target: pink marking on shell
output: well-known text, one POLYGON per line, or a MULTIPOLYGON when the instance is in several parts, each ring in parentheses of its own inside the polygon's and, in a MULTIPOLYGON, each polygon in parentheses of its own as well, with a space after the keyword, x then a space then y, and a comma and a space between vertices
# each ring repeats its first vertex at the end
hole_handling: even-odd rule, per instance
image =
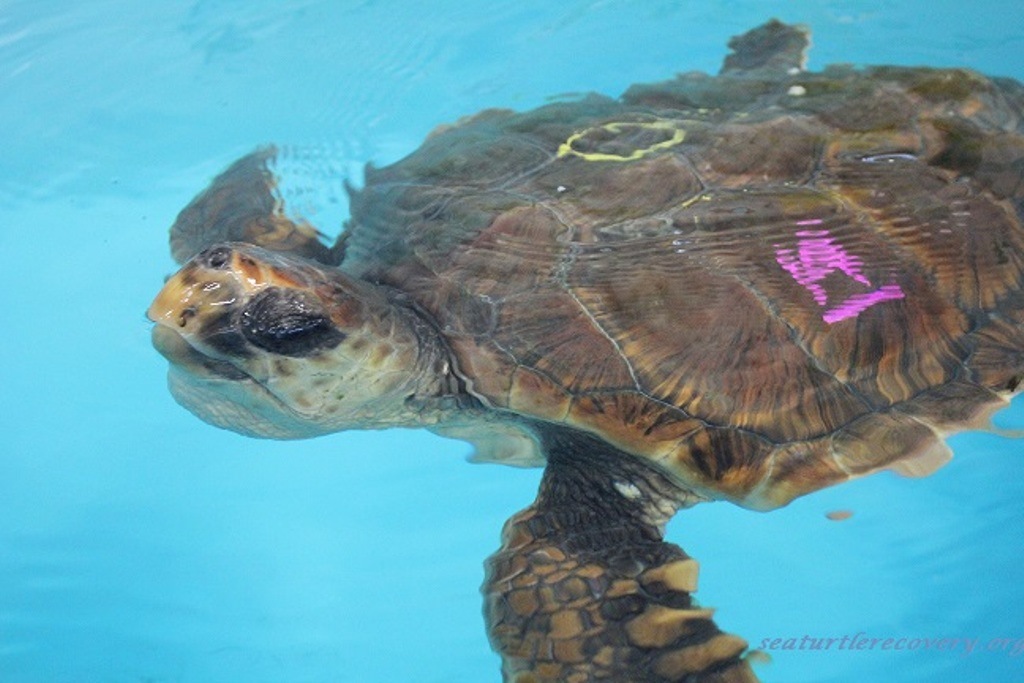
MULTIPOLYGON (((828 306, 829 297, 822 282, 836 271, 861 284, 869 287, 873 285, 864 273, 862 259, 850 253, 832 237, 827 229, 809 230, 798 230, 795 234, 799 239, 796 248, 786 248, 776 245, 776 260, 793 278, 811 294, 817 304, 824 308, 828 306)), ((897 284, 889 284, 868 293, 853 295, 838 305, 826 308, 822 318, 829 324, 856 316, 871 306, 884 301, 904 298, 905 294, 897 284)), ((822 225, 822 219, 810 219, 797 222, 797 226, 822 225)))
POLYGON ((905 298, 905 294, 897 284, 885 285, 874 291, 869 293, 853 295, 847 299, 841 304, 824 312, 823 317, 824 321, 830 324, 849 318, 855 317, 868 308, 883 301, 901 299, 905 298))

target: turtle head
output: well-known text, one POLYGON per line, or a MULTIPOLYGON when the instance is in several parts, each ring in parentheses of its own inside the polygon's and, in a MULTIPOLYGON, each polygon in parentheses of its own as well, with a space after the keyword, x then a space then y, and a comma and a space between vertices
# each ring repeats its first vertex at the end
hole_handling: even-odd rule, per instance
POLYGON ((254 437, 301 438, 351 428, 377 428, 430 423, 422 397, 442 395, 445 376, 451 373, 436 332, 405 307, 396 304, 383 288, 302 258, 265 250, 248 244, 228 243, 210 247, 194 257, 166 282, 147 314, 154 323, 153 344, 170 362, 169 385, 176 400, 199 417, 215 425, 254 437))

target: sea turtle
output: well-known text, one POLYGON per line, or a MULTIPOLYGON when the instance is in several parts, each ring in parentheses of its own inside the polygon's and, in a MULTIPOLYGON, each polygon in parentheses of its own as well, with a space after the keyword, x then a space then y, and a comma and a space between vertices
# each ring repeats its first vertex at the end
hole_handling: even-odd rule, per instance
POLYGON ((212 424, 263 438, 306 437, 344 429, 418 426, 474 443, 480 460, 546 466, 537 500, 506 523, 500 550, 488 560, 484 588, 486 621, 507 681, 752 681, 744 640, 719 631, 709 611, 693 602, 697 563, 662 537, 665 523, 678 509, 717 498, 764 511, 829 485, 885 468, 916 475, 930 472, 949 458, 945 435, 981 426, 1021 388, 1024 362, 1024 86, 962 69, 833 66, 817 73, 804 70, 807 30, 773 21, 734 39, 719 76, 690 72, 665 82, 634 86, 618 99, 593 95, 520 113, 492 109, 437 131, 416 151, 388 168, 367 168, 364 189, 351 191, 351 218, 335 245, 324 245, 311 225, 284 212, 274 175, 275 149, 263 148, 233 164, 180 213, 171 234, 173 256, 186 265, 168 281, 150 308, 156 347, 171 361, 170 384, 177 401, 212 424))

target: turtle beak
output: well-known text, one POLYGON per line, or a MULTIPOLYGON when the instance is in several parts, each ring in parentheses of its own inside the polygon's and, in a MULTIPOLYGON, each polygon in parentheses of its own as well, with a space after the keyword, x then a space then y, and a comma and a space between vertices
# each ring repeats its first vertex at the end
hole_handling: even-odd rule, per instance
POLYGON ((244 374, 225 358, 218 358, 201 340, 201 331, 216 310, 225 315, 238 298, 229 281, 212 280, 190 263, 168 279, 147 310, 146 315, 155 325, 152 331, 152 343, 155 349, 173 365, 196 376, 236 380, 246 378, 244 374))
POLYGON ((188 326, 188 321, 197 314, 196 304, 198 283, 192 281, 184 272, 187 268, 170 278, 165 284, 151 304, 146 314, 150 321, 172 330, 183 332, 188 326))
POLYGON ((247 356, 246 344, 234 327, 232 313, 250 297, 251 291, 265 285, 255 282, 246 268, 238 269, 233 267, 239 256, 232 248, 224 246, 211 249, 195 257, 168 279, 147 310, 147 317, 156 324, 152 334, 153 346, 173 364, 199 376, 216 376, 229 379, 238 379, 237 359, 247 356))
POLYGON ((147 311, 147 316, 151 321, 171 329, 186 337, 194 333, 202 319, 222 315, 247 295, 266 286, 266 280, 253 260, 240 254, 229 246, 223 245, 204 251, 183 266, 177 273, 167 280, 147 311))

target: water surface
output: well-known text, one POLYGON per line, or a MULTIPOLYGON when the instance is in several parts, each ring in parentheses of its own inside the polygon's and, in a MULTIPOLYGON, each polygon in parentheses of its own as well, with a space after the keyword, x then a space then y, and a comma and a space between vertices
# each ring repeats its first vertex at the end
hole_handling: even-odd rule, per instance
MULTIPOLYGON (((1024 32, 1017 2, 841 2, 725 0, 698 3, 605 1, 436 2, 418 9, 401 2, 95 2, 14 1, 0 7, 0 118, 5 140, 0 162, 0 284, 3 306, 0 472, 0 680, 21 683, 103 681, 497 681, 497 662, 484 637, 478 590, 484 557, 496 548, 501 522, 532 500, 540 472, 464 463, 469 447, 416 431, 344 434, 298 444, 254 441, 208 427, 178 407, 164 389, 165 362, 151 349, 144 311, 172 266, 165 232, 179 209, 226 164, 259 144, 278 141, 303 151, 294 162, 317 189, 322 221, 335 224, 347 213, 342 180, 359 183, 364 162, 389 163, 410 152, 433 127, 488 106, 530 108, 552 95, 594 90, 610 94, 687 69, 717 70, 727 38, 774 16, 814 27, 813 68, 832 62, 962 65, 1024 80, 1024 32)), ((884 474, 814 495, 767 516, 716 503, 689 511, 673 521, 668 535, 703 563, 700 600, 717 607, 720 624, 752 641, 809 637, 979 638, 976 651, 777 651, 760 673, 766 681, 1019 681, 1024 654, 982 650, 996 638, 1024 639, 1022 443, 987 434, 955 437, 956 460, 931 478, 914 481, 884 474), (828 521, 826 511, 853 509, 847 522, 828 521)), ((1024 427, 1020 400, 999 422, 1024 427)))

